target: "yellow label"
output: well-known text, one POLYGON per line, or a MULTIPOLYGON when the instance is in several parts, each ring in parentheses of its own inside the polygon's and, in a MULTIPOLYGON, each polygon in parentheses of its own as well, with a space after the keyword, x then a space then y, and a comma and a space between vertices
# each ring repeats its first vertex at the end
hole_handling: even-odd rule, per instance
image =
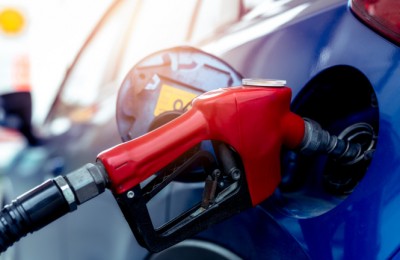
POLYGON ((156 106, 154 110, 154 116, 157 116, 164 112, 168 111, 177 110, 181 110, 197 96, 197 94, 164 84, 162 84, 158 100, 156 106))

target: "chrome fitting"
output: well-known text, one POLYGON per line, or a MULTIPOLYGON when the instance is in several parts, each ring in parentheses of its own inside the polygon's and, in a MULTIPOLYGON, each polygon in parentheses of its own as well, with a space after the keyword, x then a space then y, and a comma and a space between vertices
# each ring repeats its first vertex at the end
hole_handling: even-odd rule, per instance
POLYGON ((283 87, 286 85, 286 81, 284 80, 268 79, 250 78, 246 78, 242 79, 242 84, 245 86, 250 86, 269 87, 283 87))
POLYGON ((66 181, 69 183, 75 195, 77 204, 81 204, 102 193, 105 189, 108 183, 108 179, 103 166, 101 163, 88 163, 82 167, 72 172, 65 176, 66 181))

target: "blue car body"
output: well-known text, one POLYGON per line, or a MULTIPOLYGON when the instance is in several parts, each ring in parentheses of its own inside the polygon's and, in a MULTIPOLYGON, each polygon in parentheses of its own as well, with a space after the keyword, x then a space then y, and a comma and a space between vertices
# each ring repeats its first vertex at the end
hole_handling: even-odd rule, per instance
MULTIPOLYGON (((378 141, 372 160, 356 187, 345 194, 338 195, 327 192, 320 185, 327 158, 317 158, 310 163, 316 167, 307 168, 305 173, 319 181, 306 180, 301 185, 288 190, 282 185, 271 198, 256 206, 197 235, 194 239, 208 242, 226 250, 243 259, 379 259, 396 258, 400 249, 400 211, 398 207, 400 203, 400 169, 398 161, 400 142, 400 103, 396 100, 400 92, 400 47, 368 27, 352 13, 346 1, 335 1, 320 5, 307 1, 300 2, 284 12, 289 15, 286 19, 280 13, 275 17, 242 22, 231 27, 213 38, 203 49, 224 60, 245 77, 286 79, 293 92, 293 111, 318 110, 320 103, 311 103, 320 99, 330 105, 320 109, 320 117, 333 129, 340 129, 359 120, 366 120, 375 127, 378 141), (371 111, 359 111, 355 105, 359 99, 367 99, 373 94, 371 111), (318 97, 312 97, 314 91, 319 93, 319 83, 323 89, 331 77, 336 82, 318 97), (282 21, 274 30, 262 28, 263 21, 282 21), (246 32, 258 29, 255 37, 249 37, 246 32), (342 111, 346 116, 336 117, 337 111, 342 111), (309 86, 316 78, 317 84, 309 86)), ((15 259, 144 259, 150 254, 138 245, 111 194, 106 194, 81 207, 78 211, 63 218, 42 230, 22 240, 16 247, 15 259)), ((95 128, 82 124, 73 127, 61 137, 45 144, 46 152, 39 148, 39 158, 35 162, 40 165, 26 165, 24 156, 14 162, 13 183, 25 183, 15 189, 15 195, 39 183, 46 177, 46 166, 57 164, 59 157, 65 164, 61 173, 68 172, 94 159, 98 152, 117 143, 119 136, 113 123, 108 122, 95 128), (27 166, 30 170, 30 174, 26 173, 27 166)), ((156 217, 155 222, 163 222, 190 205, 201 194, 203 185, 199 183, 174 183, 148 207, 156 217)))
MULTIPOLYGON (((268 258, 271 254, 277 257, 287 258, 309 257, 313 259, 379 259, 396 258, 400 249, 400 227, 398 206, 400 202, 400 190, 398 186, 400 179, 398 160, 399 150, 400 104, 396 99, 400 92, 399 86, 400 70, 400 48, 368 27, 352 13, 347 3, 343 1, 327 8, 299 17, 272 32, 229 49, 222 52, 219 56, 246 77, 273 78, 285 79, 293 91, 294 103, 301 103, 304 96, 299 94, 311 79, 326 69, 347 66, 359 70, 370 82, 376 95, 379 109, 379 131, 376 149, 371 163, 361 181, 346 198, 342 198, 329 210, 318 209, 326 200, 312 202, 300 199, 297 205, 287 207, 279 205, 272 199, 230 221, 230 228, 225 226, 230 232, 218 232, 221 236, 228 235, 220 240, 245 258, 254 259, 268 258)), ((342 105, 338 99, 336 105, 332 107, 325 116, 330 118, 342 105)), ((317 200, 323 196, 322 192, 311 196, 317 200)), ((339 87, 341 95, 347 95, 346 90, 339 87)), ((361 97, 364 91, 361 87, 358 91, 361 97)), ((324 97, 327 101, 336 97, 324 97)), ((357 103, 357 94, 352 97, 357 103)))

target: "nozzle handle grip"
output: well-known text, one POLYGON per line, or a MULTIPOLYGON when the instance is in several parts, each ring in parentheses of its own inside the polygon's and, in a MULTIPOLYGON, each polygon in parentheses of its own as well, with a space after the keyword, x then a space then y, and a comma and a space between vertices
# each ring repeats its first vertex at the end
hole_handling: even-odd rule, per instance
POLYGON ((142 182, 177 158, 185 152, 203 140, 207 138, 207 123, 201 113, 195 110, 191 110, 174 120, 172 124, 167 124, 139 138, 127 142, 101 153, 98 157, 104 165, 108 173, 113 191, 119 194, 128 190, 142 182))

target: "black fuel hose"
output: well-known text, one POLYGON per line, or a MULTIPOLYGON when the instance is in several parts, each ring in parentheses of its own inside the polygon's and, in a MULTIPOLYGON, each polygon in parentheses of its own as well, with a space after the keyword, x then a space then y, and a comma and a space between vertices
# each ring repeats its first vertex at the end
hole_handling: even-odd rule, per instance
POLYGON ((65 176, 60 176, 47 181, 15 199, 11 204, 5 206, 0 213, 0 252, 4 252, 9 247, 20 239, 28 234, 38 230, 64 215, 75 210, 77 206, 104 192, 108 182, 107 176, 103 166, 99 163, 94 164, 87 164, 65 176))

